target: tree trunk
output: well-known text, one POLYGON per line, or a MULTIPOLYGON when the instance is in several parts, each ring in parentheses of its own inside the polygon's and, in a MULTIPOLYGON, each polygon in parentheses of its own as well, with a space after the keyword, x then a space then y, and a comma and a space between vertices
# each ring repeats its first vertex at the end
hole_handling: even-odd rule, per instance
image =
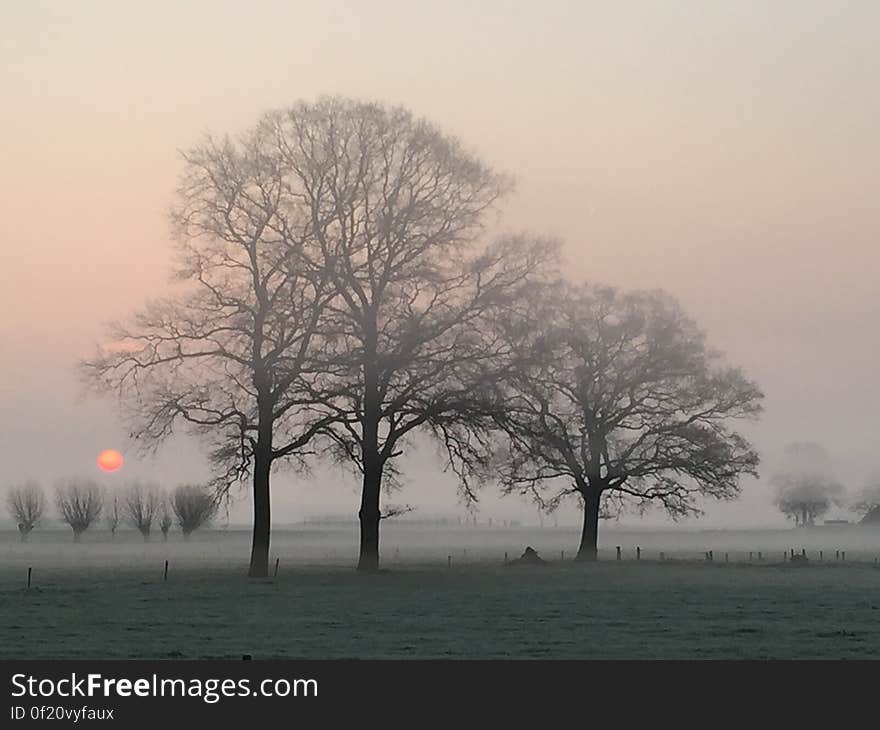
POLYGON ((360 528, 360 543, 358 571, 369 572, 377 571, 379 567, 379 532, 381 515, 380 502, 382 471, 379 448, 379 431, 380 411, 376 347, 377 343, 375 323, 368 327, 365 345, 365 356, 363 369, 364 379, 364 405, 362 427, 362 449, 363 483, 359 514, 360 528))
POLYGON ((372 572, 379 569, 379 529, 381 517, 380 504, 381 475, 376 467, 369 469, 365 468, 363 482, 361 505, 359 513, 360 529, 360 546, 357 571, 372 572))
POLYGON ((270 478, 271 458, 269 450, 258 445, 254 460, 253 494, 254 518, 251 556, 248 577, 264 578, 268 576, 271 516, 270 507, 270 478))
POLYGON ((601 491, 589 487, 581 492, 584 500, 583 525, 581 541, 575 558, 577 561, 592 562, 597 560, 597 545, 599 510, 601 491))

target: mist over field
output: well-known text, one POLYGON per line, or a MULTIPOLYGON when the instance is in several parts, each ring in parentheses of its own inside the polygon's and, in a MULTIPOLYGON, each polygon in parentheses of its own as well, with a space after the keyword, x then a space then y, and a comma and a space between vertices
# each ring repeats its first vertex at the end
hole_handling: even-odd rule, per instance
POLYGON ((0 666, 31 658, 35 691, 9 708, 13 721, 63 711, 76 697, 41 690, 69 659, 92 660, 104 674, 106 708, 70 710, 78 721, 117 709, 153 726, 198 705, 199 722, 245 723, 269 714, 329 709, 254 688, 319 684, 279 675, 313 670, 307 659, 360 659, 314 668, 332 708, 371 714, 385 700, 489 708, 495 718, 515 697, 559 711, 569 698, 585 720, 584 691, 619 707, 605 687, 639 693, 641 707, 682 709, 668 698, 729 700, 734 685, 762 708, 761 690, 785 701, 821 681, 829 697, 861 695, 855 683, 783 673, 793 691, 751 668, 739 684, 680 664, 651 677, 554 667, 418 662, 413 673, 373 659, 858 659, 880 657, 880 215, 880 3, 869 0, 635 0, 370 0, 209 0, 136 2, 0 2, 0 666), (121 658, 156 682, 153 660, 236 660, 165 665, 198 684, 205 671, 245 683, 239 695, 189 693, 179 704, 122 700, 110 661, 121 658), (249 688, 246 680, 271 670, 278 676, 249 688))

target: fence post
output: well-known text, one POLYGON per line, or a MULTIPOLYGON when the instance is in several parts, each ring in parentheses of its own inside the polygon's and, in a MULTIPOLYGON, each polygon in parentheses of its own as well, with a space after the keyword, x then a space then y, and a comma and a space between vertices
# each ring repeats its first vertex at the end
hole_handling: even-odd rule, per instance
POLYGON ((32 583, 32 567, 28 567, 27 582, 27 587, 30 588, 32 583))
POLYGON ((621 548, 620 546, 616 546, 616 560, 620 561, 621 559, 621 548))

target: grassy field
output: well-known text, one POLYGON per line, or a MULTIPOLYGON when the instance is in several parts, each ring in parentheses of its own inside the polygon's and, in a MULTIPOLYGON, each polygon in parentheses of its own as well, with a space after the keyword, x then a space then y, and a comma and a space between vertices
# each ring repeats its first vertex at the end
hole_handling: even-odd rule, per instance
POLYGON ((812 566, 678 563, 642 561, 580 566, 568 563, 534 568, 509 568, 472 565, 459 568, 404 568, 368 577, 344 569, 293 569, 266 581, 249 581, 236 572, 188 568, 171 574, 166 584, 158 571, 112 569, 53 572, 29 590, 22 585, 20 570, 0 569, 0 658, 238 658, 246 652, 260 658, 863 658, 880 657, 880 570, 866 564, 812 566))
POLYGON ((257 658, 845 658, 880 658, 880 581, 878 531, 851 529, 755 531, 671 531, 605 530, 599 564, 578 566, 570 561, 577 538, 576 528, 541 529, 423 528, 398 524, 384 530, 382 552, 387 571, 370 577, 354 573, 357 538, 355 527, 278 529, 273 539, 272 558, 281 558, 278 578, 252 582, 244 577, 250 539, 247 530, 209 530, 185 543, 178 537, 144 544, 132 530, 111 537, 97 530, 75 546, 68 531, 43 529, 22 545, 13 532, 0 532, 0 658, 239 658, 245 653, 257 658), (502 567, 504 553, 516 556, 530 543, 551 562, 539 568, 502 567), (811 559, 806 566, 782 562, 783 551, 804 548, 811 559), (614 561, 615 545, 622 545, 624 561, 614 561), (701 559, 706 549, 714 550, 714 564, 701 559), (26 589, 27 568, 33 566, 33 586, 26 589), (846 550, 846 562, 834 560, 836 550, 846 550), (171 562, 168 581, 163 581, 164 560, 171 562), (635 546, 642 547, 642 561, 634 561, 635 546))

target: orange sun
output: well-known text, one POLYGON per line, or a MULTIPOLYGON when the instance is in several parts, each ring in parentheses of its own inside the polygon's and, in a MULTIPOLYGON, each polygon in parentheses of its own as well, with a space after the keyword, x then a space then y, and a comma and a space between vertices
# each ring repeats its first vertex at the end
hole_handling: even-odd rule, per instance
POLYGON ((115 472, 122 468, 123 462, 123 456, 118 450, 108 449, 102 451, 97 458, 97 464, 100 469, 105 472, 115 472))

